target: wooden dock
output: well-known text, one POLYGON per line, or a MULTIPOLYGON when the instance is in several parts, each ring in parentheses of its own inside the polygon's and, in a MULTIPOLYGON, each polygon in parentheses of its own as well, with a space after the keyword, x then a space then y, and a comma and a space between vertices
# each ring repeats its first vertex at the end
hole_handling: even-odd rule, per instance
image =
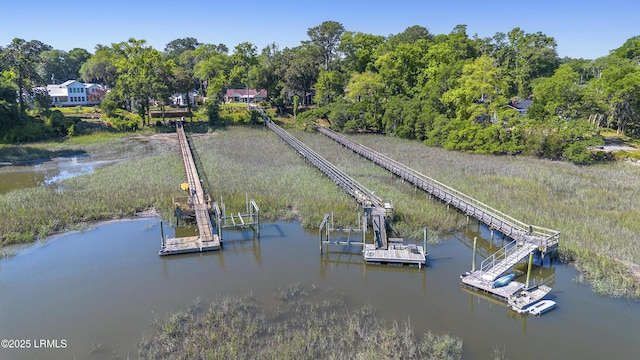
POLYGON ((163 239, 163 243, 159 255, 168 255, 217 250, 221 249, 221 244, 219 236, 213 232, 213 225, 209 213, 210 203, 204 193, 194 160, 181 122, 176 122, 176 130, 179 141, 181 154, 185 170, 186 179, 189 186, 189 199, 194 211, 198 229, 198 235, 193 237, 163 239))
POLYGON ((363 257, 365 262, 370 263, 410 265, 416 265, 420 267, 426 264, 426 260, 427 254, 425 254, 423 247, 412 244, 408 244, 394 243, 393 241, 385 248, 376 248, 374 244, 365 244, 363 252, 363 257))
POLYGON ((398 265, 417 265, 418 267, 427 266, 428 253, 426 252, 427 234, 427 230, 425 227, 424 238, 424 245, 420 246, 415 244, 405 244, 402 238, 386 238, 386 231, 382 231, 383 228, 376 229, 376 224, 375 220, 373 221, 374 227, 374 243, 366 243, 365 239, 365 235, 367 231, 367 220, 364 214, 362 218, 362 227, 346 229, 337 229, 339 234, 346 233, 347 240, 332 239, 331 233, 336 230, 332 228, 329 214, 325 214, 324 218, 319 227, 319 239, 320 253, 323 254, 323 244, 327 247, 326 253, 329 252, 329 245, 349 246, 362 246, 361 253, 364 261, 368 263, 398 265), (386 246, 380 246, 381 240, 378 236, 378 232, 384 233, 386 246), (357 240, 361 235, 362 241, 357 240), (350 238, 353 234, 354 239, 350 238))
POLYGON ((318 131, 356 153, 375 163, 440 200, 449 206, 453 206, 468 216, 473 217, 485 224, 492 230, 496 230, 513 239, 522 242, 535 243, 541 252, 545 253, 554 250, 557 246, 560 232, 558 231, 524 223, 442 183, 416 171, 374 150, 355 142, 344 136, 324 127, 317 127, 318 131))
POLYGON ((508 284, 504 286, 496 288, 493 287, 494 281, 483 278, 484 272, 480 271, 474 271, 461 278, 462 283, 473 288, 487 292, 505 301, 509 299, 509 297, 514 295, 525 288, 525 284, 516 281, 512 281, 508 284))
MULTIPOLYGON (((302 156, 332 180, 341 188, 350 195, 360 204, 371 221, 374 235, 374 244, 367 244, 369 251, 363 250, 363 256, 366 262, 409 264, 426 265, 426 255, 423 247, 397 244, 392 247, 388 244, 386 220, 393 210, 392 202, 384 201, 371 191, 326 160, 299 140, 284 130, 268 118, 263 111, 262 115, 266 125, 302 156)), ((326 225, 327 216, 320 228, 322 233, 322 228, 326 225)), ((366 218, 364 222, 366 234, 366 218)))
POLYGON ((487 280, 483 271, 479 270, 473 272, 467 273, 460 278, 464 285, 477 291, 481 291, 490 295, 504 302, 515 311, 522 313, 527 311, 527 308, 539 301, 552 290, 549 286, 541 285, 527 289, 525 284, 516 281, 512 281, 505 286, 494 288, 492 280, 487 280))

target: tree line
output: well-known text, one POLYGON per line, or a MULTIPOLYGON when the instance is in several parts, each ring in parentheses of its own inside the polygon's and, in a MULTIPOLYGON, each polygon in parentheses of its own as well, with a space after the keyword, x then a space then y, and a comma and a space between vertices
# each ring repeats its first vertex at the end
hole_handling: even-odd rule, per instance
POLYGON ((569 159, 578 163, 589 163, 598 159, 591 148, 602 143, 600 128, 605 127, 630 136, 640 136, 640 36, 633 37, 606 56, 591 60, 558 57, 555 39, 540 32, 528 33, 518 28, 486 38, 468 35, 466 25, 458 25, 449 34, 433 34, 425 27, 413 26, 398 34, 383 36, 345 30, 340 22, 326 21, 307 30, 308 38, 295 47, 281 49, 274 42, 260 51, 250 42, 241 43, 231 50, 225 45, 201 43, 194 37, 179 38, 167 43, 163 51, 155 50, 144 40, 131 39, 108 46, 97 45, 93 54, 83 49, 61 51, 36 40, 14 39, 11 44, 0 48, 0 130, 19 124, 28 106, 25 99, 35 99, 30 106, 47 112, 47 98, 33 90, 54 80, 76 79, 104 84, 111 88, 103 105, 107 109, 125 109, 147 119, 150 98, 161 107, 168 105, 171 94, 197 90, 206 97, 208 111, 214 118, 227 88, 250 88, 268 90, 270 105, 282 113, 291 111, 302 124, 325 118, 336 131, 375 131, 446 148, 472 152, 499 154, 524 152, 553 159, 569 159), (531 100, 525 116, 516 107, 531 100))

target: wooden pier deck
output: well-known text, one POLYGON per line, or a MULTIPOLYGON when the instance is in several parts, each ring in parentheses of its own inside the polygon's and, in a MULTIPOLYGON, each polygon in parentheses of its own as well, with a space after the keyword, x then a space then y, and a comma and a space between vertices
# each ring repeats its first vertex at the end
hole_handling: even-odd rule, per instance
POLYGON ((402 264, 411 264, 426 265, 426 255, 422 246, 418 246, 414 249, 407 248, 402 251, 398 248, 390 248, 387 241, 386 217, 392 209, 390 202, 385 202, 368 189, 329 162, 296 138, 284 130, 268 118, 263 111, 262 115, 266 125, 282 139, 333 181, 341 188, 350 195, 370 214, 376 244, 369 244, 370 248, 369 252, 363 249, 365 261, 402 264), (417 253, 413 253, 415 249, 420 249, 417 253), (374 254, 370 257, 366 254, 374 254))
POLYGON ((189 186, 189 195, 194 209, 198 230, 198 236, 192 237, 163 239, 163 245, 159 253, 161 255, 167 255, 218 250, 222 247, 218 234, 213 234, 213 227, 209 213, 209 205, 205 196, 193 157, 181 122, 177 122, 176 129, 180 146, 180 150, 185 170, 186 179, 189 186))
POLYGON ((386 249, 377 249, 374 244, 365 244, 363 252, 363 257, 365 262, 369 263, 402 264, 417 265, 421 268, 425 263, 426 255, 422 246, 417 246, 413 244, 399 244, 391 242, 386 249))

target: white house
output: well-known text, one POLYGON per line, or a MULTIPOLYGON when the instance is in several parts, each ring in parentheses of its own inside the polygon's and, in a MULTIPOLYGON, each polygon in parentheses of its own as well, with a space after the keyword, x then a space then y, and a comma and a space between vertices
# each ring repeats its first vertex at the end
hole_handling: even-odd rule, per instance
MULTIPOLYGON (((186 106, 187 104, 187 95, 183 93, 176 93, 170 97, 171 101, 174 106, 186 106)), ((194 90, 188 96, 190 104, 193 105, 195 104, 195 100, 198 95, 198 92, 194 90)))
POLYGON ((47 85, 47 93, 51 98, 53 106, 67 106, 90 105, 99 104, 102 100, 105 90, 103 86, 95 84, 87 84, 79 82, 75 80, 68 80, 61 84, 47 85))

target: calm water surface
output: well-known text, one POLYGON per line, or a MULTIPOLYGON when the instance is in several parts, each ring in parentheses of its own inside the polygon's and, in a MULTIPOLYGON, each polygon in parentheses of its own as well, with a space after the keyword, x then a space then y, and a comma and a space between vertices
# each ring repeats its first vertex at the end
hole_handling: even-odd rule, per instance
MULTIPOLYGON (((263 225, 260 240, 253 240, 251 232, 227 232, 225 238, 247 240, 226 242, 223 251, 159 258, 160 220, 153 218, 101 224, 92 230, 60 236, 43 243, 18 250, 15 257, 0 260, 0 339, 67 340, 65 349, 0 350, 0 359, 92 359, 137 358, 137 344, 143 333, 152 331, 151 320, 183 309, 197 299, 213 301, 227 295, 245 295, 251 293, 265 303, 275 302, 277 290, 291 284, 315 285, 324 292, 346 297, 349 308, 370 304, 378 310, 381 318, 402 322, 408 319, 418 334, 426 331, 447 332, 464 340, 464 359, 490 358, 496 348, 512 359, 636 359, 640 351, 640 309, 637 303, 600 297, 575 281, 576 273, 565 266, 548 263, 535 271, 537 281, 547 280, 554 284, 553 297, 559 304, 558 308, 541 317, 526 317, 514 313, 503 306, 463 290, 458 276, 471 267, 470 239, 478 235, 489 239, 487 232, 472 225, 467 232, 430 248, 431 266, 425 269, 362 265, 360 256, 336 253, 320 256, 318 249, 317 230, 305 231, 296 223, 277 223, 263 225)), ((497 239, 494 244, 481 239, 480 252, 488 252, 502 241, 497 239)))
POLYGON ((90 174, 97 168, 113 163, 113 160, 108 160, 94 161, 87 155, 84 156, 62 157, 28 166, 8 166, 0 167, 0 195, 14 190, 40 186, 45 186, 52 185, 62 180, 85 174, 90 174))

